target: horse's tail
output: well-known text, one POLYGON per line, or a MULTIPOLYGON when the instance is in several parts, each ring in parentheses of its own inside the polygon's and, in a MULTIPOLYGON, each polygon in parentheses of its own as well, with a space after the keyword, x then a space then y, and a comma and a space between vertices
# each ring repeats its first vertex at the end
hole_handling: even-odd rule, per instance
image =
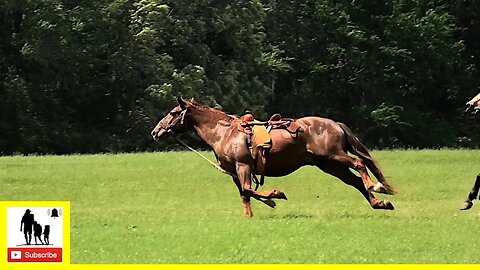
POLYGON ((347 150, 361 158, 361 159, 369 170, 370 170, 377 179, 384 187, 387 194, 395 194, 395 190, 393 188, 386 180, 383 174, 378 166, 369 153, 366 147, 358 138, 353 132, 353 131, 344 124, 339 122, 337 122, 342 129, 346 133, 347 146, 347 150))
POLYGON ((462 210, 466 210, 470 209, 473 205, 473 199, 474 201, 477 197, 479 192, 480 186, 480 173, 478 176, 477 174, 476 180, 472 189, 468 196, 467 200, 465 201, 464 206, 460 209, 462 210))

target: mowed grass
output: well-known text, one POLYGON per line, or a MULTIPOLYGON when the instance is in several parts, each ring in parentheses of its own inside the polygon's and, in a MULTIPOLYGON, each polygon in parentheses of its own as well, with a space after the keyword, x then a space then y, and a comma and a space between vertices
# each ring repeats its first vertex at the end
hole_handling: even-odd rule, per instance
MULTIPOLYGON (((305 167, 286 177, 266 179, 266 185, 261 190, 277 188, 286 192, 289 201, 278 201, 277 209, 271 209, 256 201, 252 201, 254 217, 250 219, 243 217, 241 200, 231 178, 218 171, 192 152, 177 152, 109 155, 89 155, 26 157, 17 156, 0 158, 0 200, 71 200, 71 263, 322 263, 479 263, 480 238, 478 232, 480 217, 480 202, 469 211, 458 211, 480 170, 480 151, 458 150, 437 151, 373 151, 372 154, 398 192, 395 196, 377 195, 391 200, 397 209, 393 211, 372 210, 359 192, 313 167, 305 167)), ((213 154, 206 152, 208 156, 213 160, 213 154)))

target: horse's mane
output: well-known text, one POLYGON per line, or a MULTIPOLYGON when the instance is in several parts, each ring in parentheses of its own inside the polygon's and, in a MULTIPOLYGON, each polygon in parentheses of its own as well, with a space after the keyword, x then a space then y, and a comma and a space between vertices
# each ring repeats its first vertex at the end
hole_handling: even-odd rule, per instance
POLYGON ((199 103, 192 98, 188 101, 190 104, 192 106, 202 111, 206 111, 212 115, 214 115, 216 119, 225 121, 230 122, 239 118, 235 117, 237 116, 230 115, 217 109, 213 108, 210 107, 199 103))

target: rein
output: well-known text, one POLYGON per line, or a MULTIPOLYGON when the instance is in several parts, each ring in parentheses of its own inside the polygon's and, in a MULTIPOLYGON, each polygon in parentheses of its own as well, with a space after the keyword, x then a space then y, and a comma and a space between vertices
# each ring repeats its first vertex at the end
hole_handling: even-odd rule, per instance
POLYGON ((226 171, 216 164, 200 153, 191 147, 183 141, 176 136, 172 130, 172 126, 173 128, 179 121, 182 125, 184 123, 186 112, 187 114, 187 109, 184 109, 180 114, 180 120, 175 121, 172 123, 170 123, 166 128, 163 124, 163 123, 159 126, 163 129, 168 133, 169 133, 180 143, 204 159, 221 172, 227 174, 231 175, 230 173, 226 171))
MULTIPOLYGON (((204 159, 221 172, 229 175, 233 175, 232 174, 226 171, 219 166, 203 155, 187 144, 183 141, 177 137, 172 133, 173 137, 180 143, 204 159)), ((255 187, 255 191, 257 190, 259 185, 259 181, 255 174, 253 172, 252 174, 252 179, 256 186, 255 187)), ((261 185, 263 185, 263 180, 262 183, 261 185)))
POLYGON ((180 143, 204 159, 221 172, 227 174, 231 175, 230 173, 226 171, 222 168, 203 155, 190 146, 180 139, 173 134, 173 137, 180 143))

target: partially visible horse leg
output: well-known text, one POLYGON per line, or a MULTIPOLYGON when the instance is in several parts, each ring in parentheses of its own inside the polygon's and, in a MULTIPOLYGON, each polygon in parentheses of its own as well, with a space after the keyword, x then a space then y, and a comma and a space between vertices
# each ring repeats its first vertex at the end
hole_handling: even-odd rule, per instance
POLYGON ((476 180, 472 189, 469 194, 467 199, 464 203, 464 206, 459 210, 466 210, 470 209, 473 205, 473 199, 474 201, 477 197, 479 192, 480 186, 480 173, 478 176, 477 174, 476 180))
POLYGON ((316 166, 320 168, 321 170, 338 178, 345 183, 354 187, 360 192, 374 209, 382 209, 393 210, 394 206, 389 202, 385 200, 380 200, 376 199, 374 195, 367 189, 362 179, 350 171, 348 166, 336 160, 323 160, 316 163, 316 166))

